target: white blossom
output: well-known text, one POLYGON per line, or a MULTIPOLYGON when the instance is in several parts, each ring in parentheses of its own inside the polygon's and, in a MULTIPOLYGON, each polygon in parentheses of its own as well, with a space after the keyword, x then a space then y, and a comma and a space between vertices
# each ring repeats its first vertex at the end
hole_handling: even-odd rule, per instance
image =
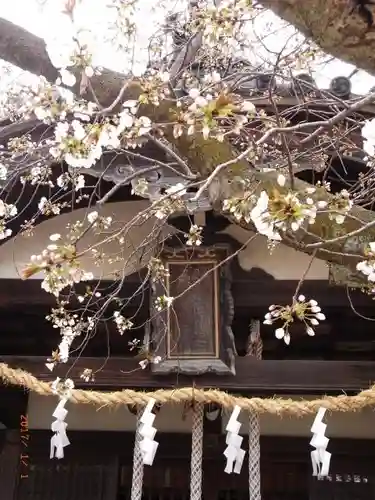
POLYGON ((70 67, 72 63, 72 58, 75 53, 75 47, 74 43, 73 38, 69 37, 58 37, 61 39, 48 40, 46 44, 46 49, 49 57, 53 66, 58 69, 70 67))
POLYGON ((113 315, 114 321, 121 336, 126 330, 130 330, 133 326, 133 322, 130 320, 124 317, 120 312, 121 311, 115 311, 113 315))
POLYGON ((149 362, 149 360, 148 359, 144 359, 144 360, 139 361, 139 364, 142 369, 144 369, 148 366, 149 362))
POLYGON ((374 283, 375 281, 375 242, 370 242, 368 245, 369 250, 367 253, 367 259, 357 263, 356 268, 357 270, 366 276, 369 282, 374 283))
POLYGON ((310 336, 314 336, 315 334, 315 332, 309 325, 306 329, 306 333, 310 336))
POLYGON ((144 135, 150 131, 152 127, 152 123, 149 117, 143 116, 142 115, 139 119, 140 126, 139 129, 139 136, 144 135))
POLYGON ((215 71, 205 75, 203 79, 203 80, 206 84, 217 83, 221 81, 221 76, 219 72, 215 71))
POLYGON ((81 123, 76 119, 71 122, 71 126, 74 132, 74 138, 78 140, 83 140, 87 134, 86 133, 85 129, 81 123))
POLYGON ((364 139, 364 142, 363 147, 366 153, 370 156, 374 156, 375 154, 375 118, 366 121, 364 126, 362 129, 362 135, 364 139))
POLYGON ((91 66, 87 66, 84 71, 86 76, 89 78, 92 78, 94 75, 94 70, 91 66))
POLYGON ((59 241, 57 240, 61 239, 61 235, 57 233, 53 233, 55 234, 50 235, 49 239, 52 241, 59 241))
POLYGON ((196 88, 192 88, 191 90, 190 88, 189 95, 194 100, 200 96, 200 91, 196 88))
POLYGON ((92 224, 97 220, 99 216, 97 211, 93 211, 88 214, 87 217, 89 223, 92 224))
POLYGON ((244 101, 241 103, 240 110, 243 112, 255 114, 256 110, 255 106, 252 102, 248 101, 244 101))
POLYGON ((258 232, 263 235, 267 236, 268 239, 273 240, 281 240, 281 236, 276 230, 274 221, 272 221, 268 208, 269 197, 266 191, 262 191, 258 199, 255 207, 251 210, 250 216, 258 232))
POLYGON ((177 183, 176 185, 171 186, 168 188, 165 191, 167 195, 174 195, 181 196, 185 194, 186 194, 186 190, 185 185, 181 183, 177 183))
POLYGON ((189 230, 189 234, 185 234, 185 238, 187 239, 186 244, 188 246, 200 246, 202 243, 202 234, 203 228, 195 224, 192 224, 189 230))
POLYGON ((276 328, 275 333, 276 338, 283 339, 286 344, 289 345, 291 339, 289 329, 290 326, 296 319, 304 323, 307 335, 314 336, 315 332, 313 326, 319 326, 319 321, 323 321, 326 319, 317 303, 317 301, 313 299, 307 301, 304 295, 300 294, 297 299, 293 301, 292 305, 282 306, 274 305, 274 304, 269 307, 269 311, 265 314, 263 324, 272 325, 275 323, 282 323, 281 327, 276 328))
POLYGON ((169 297, 165 295, 158 297, 157 298, 155 301, 155 307, 158 312, 159 312, 166 308, 169 308, 172 304, 174 300, 174 298, 173 297, 169 297))
POLYGON ((124 130, 132 127, 134 123, 134 117, 129 113, 130 112, 126 109, 119 113, 119 125, 118 129, 120 133, 124 131, 124 130))
POLYGON ((71 87, 75 85, 76 81, 74 74, 65 69, 61 69, 60 71, 61 79, 62 83, 67 86, 71 87))
POLYGON ((0 225, 0 240, 6 239, 12 235, 12 230, 8 228, 3 228, 1 224, 0 225))
POLYGON ((0 163, 0 180, 6 180, 7 176, 7 168, 4 164, 0 163))
POLYGON ((38 204, 38 207, 41 212, 43 212, 45 206, 47 202, 48 201, 46 197, 41 197, 41 198, 38 204))
POLYGON ((197 96, 195 100, 195 104, 199 107, 203 107, 207 105, 207 99, 202 96, 197 96))
POLYGON ((0 218, 2 218, 6 219, 12 217, 16 215, 18 211, 16 206, 12 204, 8 204, 0 200, 0 218))
POLYGON ((279 174, 277 178, 277 183, 282 187, 284 187, 286 182, 286 178, 285 177, 283 174, 279 174))
POLYGON ((285 344, 289 345, 290 343, 290 335, 288 331, 287 331, 283 328, 279 328, 275 330, 275 334, 276 338, 280 340, 283 339, 285 343, 285 344))
POLYGON ((79 175, 73 179, 74 181, 74 185, 75 191, 77 191, 85 187, 85 179, 83 175, 79 175))

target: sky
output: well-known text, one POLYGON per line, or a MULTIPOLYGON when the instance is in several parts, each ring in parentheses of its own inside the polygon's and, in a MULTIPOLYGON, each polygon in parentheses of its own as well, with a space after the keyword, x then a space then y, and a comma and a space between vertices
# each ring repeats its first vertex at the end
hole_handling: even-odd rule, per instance
MULTIPOLYGON (((45 39, 54 38, 65 35, 67 28, 68 18, 60 13, 64 0, 16 0, 8 1, 2 0, 0 4, 0 17, 3 17, 45 39)), ((106 7, 111 0, 81 0, 77 15, 78 22, 91 29, 95 36, 93 43, 95 47, 94 56, 94 63, 119 71, 126 70, 126 57, 121 51, 116 51, 110 42, 103 43, 103 39, 108 38, 110 32, 108 28, 115 18, 115 10, 106 7)), ((145 50, 148 44, 150 34, 155 33, 155 25, 160 24, 165 15, 165 6, 177 6, 182 4, 184 0, 160 0, 154 4, 151 0, 137 0, 138 10, 136 17, 138 27, 137 42, 137 47, 141 49, 138 55, 140 60, 144 59, 145 50)), ((349 76, 354 67, 338 60, 334 61, 321 67, 317 67, 314 76, 319 87, 327 88, 331 79, 335 76, 349 76)), ((352 78, 352 91, 356 94, 366 94, 375 84, 375 78, 361 71, 352 78)), ((280 42, 284 42, 291 30, 276 30, 275 35, 267 35, 266 44, 269 49, 277 51, 280 46, 280 42)), ((267 13, 264 17, 260 18, 256 27, 257 35, 269 32, 269 22, 281 27, 282 23, 271 13, 267 13)), ((17 78, 19 73, 15 72, 12 78, 17 78)))

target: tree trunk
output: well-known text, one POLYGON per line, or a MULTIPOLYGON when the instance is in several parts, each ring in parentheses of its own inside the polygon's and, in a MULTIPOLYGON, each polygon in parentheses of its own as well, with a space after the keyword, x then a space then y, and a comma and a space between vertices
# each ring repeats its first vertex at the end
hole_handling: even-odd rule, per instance
MULTIPOLYGON (((375 30, 373 26, 370 30, 365 18, 360 15, 357 9, 352 9, 356 2, 355 0, 258 0, 264 7, 270 9, 281 18, 293 25, 307 37, 314 41, 322 50, 375 75, 375 30)), ((367 9, 375 16, 375 6, 368 5, 367 9)))
MULTIPOLYGON (((47 52, 45 41, 20 27, 4 19, 0 18, 0 58, 20 68, 33 74, 45 77, 49 82, 54 83, 59 75, 57 69, 52 65, 47 52)), ((104 107, 109 106, 117 97, 122 87, 127 81, 126 75, 112 71, 104 68, 101 75, 96 75, 92 77, 91 82, 92 86, 99 101, 104 107)), ((127 91, 124 96, 124 100, 129 99, 137 98, 139 94, 139 85, 135 82, 130 82, 127 91)), ((79 95, 80 72, 73 70, 77 79, 76 87, 72 90, 79 95)))

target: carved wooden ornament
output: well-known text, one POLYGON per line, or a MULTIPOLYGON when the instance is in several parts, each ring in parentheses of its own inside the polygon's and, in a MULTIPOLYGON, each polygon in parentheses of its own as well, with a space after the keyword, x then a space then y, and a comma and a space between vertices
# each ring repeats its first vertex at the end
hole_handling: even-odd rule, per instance
POLYGON ((228 246, 217 246, 205 248, 165 249, 160 257, 169 273, 164 282, 159 282, 152 286, 152 342, 155 356, 161 356, 161 363, 151 365, 154 372, 162 374, 179 372, 190 375, 196 375, 211 372, 222 374, 235 374, 234 358, 235 354, 234 338, 231 328, 234 310, 231 292, 231 280, 229 263, 220 264, 230 255, 228 246), (156 298, 164 295, 174 298, 171 306, 158 313, 155 308, 156 298))

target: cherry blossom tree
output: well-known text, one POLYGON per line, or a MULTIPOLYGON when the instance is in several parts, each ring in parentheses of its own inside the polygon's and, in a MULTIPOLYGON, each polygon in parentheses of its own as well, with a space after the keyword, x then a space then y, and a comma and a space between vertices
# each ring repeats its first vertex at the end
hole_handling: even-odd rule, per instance
MULTIPOLYGON (((90 14, 85 0, 65 0, 62 8, 70 29, 61 29, 54 39, 44 40, 5 20, 0 18, 0 58, 36 76, 31 84, 8 87, 2 106, 0 169, 0 239, 29 235, 40 221, 85 206, 64 234, 53 233, 40 254, 32 256, 22 272, 25 279, 38 274, 43 277, 42 289, 56 297, 56 306, 47 318, 62 335, 57 348, 47 363, 48 368, 67 362, 77 337, 91 338, 99 321, 112 321, 121 335, 133 328, 133 318, 125 317, 126 300, 118 297, 132 259, 148 269, 145 281, 164 281, 167 274, 156 248, 172 233, 167 229, 175 216, 187 213, 192 220, 182 239, 186 246, 204 245, 204 229, 193 221, 194 212, 211 209, 228 220, 267 239, 270 249, 281 243, 345 269, 348 275, 352 274, 366 293, 375 293, 375 215, 372 209, 375 135, 374 92, 344 100, 295 74, 327 59, 324 51, 357 64, 359 68, 372 71, 374 49, 366 34, 366 53, 358 50, 361 44, 356 26, 367 27, 359 12, 345 8, 344 2, 316 2, 316 10, 294 0, 264 1, 255 7, 250 0, 164 2, 164 16, 148 39, 147 57, 135 58, 140 42, 137 24, 138 0, 113 0, 108 7, 113 13, 112 30, 106 37, 124 53, 124 73, 97 66, 91 32, 76 20, 90 14), (363 128, 366 167, 357 179, 348 180, 345 188, 333 186, 326 179, 332 150, 349 157, 361 148, 352 136, 363 128), (256 32, 257 19, 264 15, 261 6, 270 8, 301 30, 271 55, 256 32), (150 201, 146 209, 138 212, 128 224, 118 226, 112 218, 102 214, 102 209, 125 185, 131 185, 132 194, 150 201), (91 272, 84 268, 83 259, 90 254, 99 268, 104 259, 114 264, 114 285, 105 294, 91 272), (128 239, 130 229, 152 220, 152 230, 125 260, 120 251, 128 239), (328 5, 332 14, 347 14, 349 35, 343 44, 344 28, 329 29, 317 19, 328 5), (107 179, 111 163, 123 161, 129 165, 122 178, 98 195, 98 186, 107 179), (281 94, 276 87, 294 94, 293 107, 280 108, 281 94), (85 246, 82 242, 88 233, 96 234, 97 243, 85 246), (110 243, 120 250, 108 256, 102 248, 110 243), (357 36, 356 49, 349 47, 350 36, 357 36), (36 196, 37 208, 30 214, 31 201, 36 196), (318 120, 316 106, 325 107, 318 120), (95 185, 86 185, 89 177, 96 179, 95 185), (162 171, 166 181, 159 183, 162 171), (314 121, 308 116, 315 109, 314 121)), ((304 322, 307 335, 315 335, 314 327, 326 318, 315 300, 300 295, 299 286, 289 305, 271 305, 264 322, 275 325, 276 337, 290 343, 289 325, 295 320, 304 322)), ((176 298, 163 294, 154 303, 154 314, 172 306, 176 298)), ((140 366, 161 360, 146 350, 140 366)), ((84 371, 83 378, 89 381, 91 374, 84 371)))

